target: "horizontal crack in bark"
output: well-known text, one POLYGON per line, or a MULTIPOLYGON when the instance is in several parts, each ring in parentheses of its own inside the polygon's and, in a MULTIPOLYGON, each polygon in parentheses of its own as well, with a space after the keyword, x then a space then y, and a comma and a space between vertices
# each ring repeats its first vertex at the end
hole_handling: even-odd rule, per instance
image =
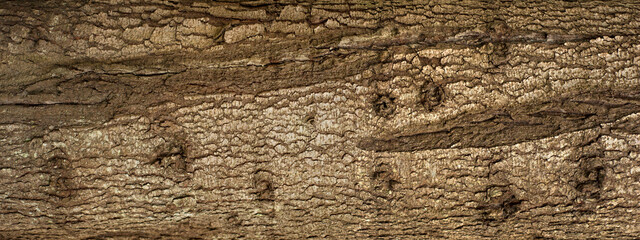
MULTIPOLYGON (((436 131, 420 132, 406 135, 402 134, 374 137, 360 141, 358 147, 365 150, 372 150, 378 152, 407 152, 434 149, 475 147, 484 148, 515 144, 555 136, 560 134, 592 128, 604 123, 609 123, 634 113, 640 112, 640 105, 637 98, 632 98, 626 96, 612 97, 605 99, 581 99, 556 101, 541 107, 531 112, 519 112, 515 109, 499 113, 491 113, 462 116, 459 120, 449 126, 436 131), (484 119, 479 121, 473 119, 484 119)), ((411 132, 415 132, 418 127, 413 127, 411 132)), ((592 97, 596 97, 595 93, 592 97)))
POLYGON ((572 34, 550 34, 539 32, 534 32, 510 34, 503 36, 497 36, 493 33, 489 32, 467 31, 455 34, 438 33, 434 30, 435 34, 429 36, 424 33, 414 33, 399 35, 389 35, 385 33, 379 35, 361 36, 345 37, 335 46, 326 46, 317 48, 333 48, 335 47, 343 49, 384 49, 388 47, 414 44, 427 45, 435 45, 445 43, 460 45, 470 45, 472 46, 490 43, 535 43, 560 44, 570 42, 582 42, 608 36, 608 37, 623 36, 638 36, 634 34, 596 35, 572 34))

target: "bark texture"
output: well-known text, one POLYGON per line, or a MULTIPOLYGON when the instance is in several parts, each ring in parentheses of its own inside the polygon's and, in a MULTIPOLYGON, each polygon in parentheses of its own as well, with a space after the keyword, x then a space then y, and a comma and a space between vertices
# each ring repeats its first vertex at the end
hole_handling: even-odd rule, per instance
POLYGON ((131 0, 59 1, 4 1, 0 6, 0 238, 85 239, 137 238, 253 239, 354 238, 394 239, 427 238, 483 239, 636 239, 640 234, 640 7, 635 1, 341 1, 267 1, 131 0))

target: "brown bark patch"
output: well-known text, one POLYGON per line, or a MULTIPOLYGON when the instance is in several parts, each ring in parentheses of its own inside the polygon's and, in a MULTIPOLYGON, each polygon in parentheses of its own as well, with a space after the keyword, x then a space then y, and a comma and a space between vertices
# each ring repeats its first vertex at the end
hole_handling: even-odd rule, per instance
POLYGON ((421 104, 427 111, 431 111, 437 106, 441 104, 444 98, 444 91, 441 86, 431 81, 426 81, 422 86, 420 91, 421 99, 421 104))
POLYGON ((51 188, 49 194, 59 199, 59 204, 67 203, 78 195, 78 186, 75 184, 73 171, 72 160, 68 158, 61 150, 53 150, 51 156, 46 158, 44 168, 50 173, 49 186, 51 188))
POLYGON ((401 183, 395 171, 393 166, 387 163, 379 163, 374 166, 371 175, 372 185, 372 189, 376 195, 387 198, 391 195, 394 190, 396 190, 396 186, 401 183))
POLYGON ((484 221, 503 220, 509 218, 519 211, 522 200, 516 197, 511 190, 497 189, 493 188, 488 190, 487 195, 488 200, 479 204, 479 208, 485 210, 484 215, 484 221), (498 192, 498 194, 494 195, 493 191, 494 192, 498 192))
POLYGON ((575 187, 577 191, 583 194, 584 200, 591 200, 591 201, 600 199, 601 195, 600 195, 602 188, 604 180, 605 182, 606 172, 605 166, 600 160, 592 158, 580 160, 579 167, 576 176, 576 185, 575 187))
POLYGON ((395 102, 394 103, 395 99, 396 98, 389 96, 389 94, 380 94, 376 96, 376 98, 373 103, 374 110, 376 114, 383 117, 387 117, 391 115, 395 112, 396 107, 395 102))
POLYGON ((275 196, 274 192, 276 188, 275 184, 273 182, 273 174, 266 170, 260 169, 253 172, 253 185, 254 189, 253 192, 256 196, 258 201, 275 201, 275 196))
POLYGON ((174 142, 170 142, 161 145, 157 147, 156 152, 150 164, 158 166, 167 169, 172 169, 178 171, 186 171, 186 153, 183 145, 174 142))

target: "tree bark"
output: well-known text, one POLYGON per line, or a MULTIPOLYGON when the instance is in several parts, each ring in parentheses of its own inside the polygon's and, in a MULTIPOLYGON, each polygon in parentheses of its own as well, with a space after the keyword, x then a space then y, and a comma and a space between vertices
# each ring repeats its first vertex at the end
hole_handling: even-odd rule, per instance
POLYGON ((334 238, 586 239, 591 238, 634 239, 640 236, 640 5, 633 1, 341 1, 160 1, 110 0, 112 1, 4 1, 0 6, 0 236, 5 238, 82 239, 128 238, 269 239, 334 238))

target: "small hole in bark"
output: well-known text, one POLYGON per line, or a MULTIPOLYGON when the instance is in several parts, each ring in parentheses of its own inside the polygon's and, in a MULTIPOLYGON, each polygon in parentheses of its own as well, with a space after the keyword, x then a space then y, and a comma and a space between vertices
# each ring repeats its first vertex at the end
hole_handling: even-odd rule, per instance
POLYGON ((441 58, 436 58, 418 57, 421 63, 421 64, 425 65, 429 65, 433 67, 442 66, 441 62, 441 58))
POLYGON ((187 163, 186 151, 182 144, 172 143, 168 143, 161 145, 157 148, 156 153, 151 162, 150 160, 150 164, 159 166, 164 168, 168 168, 181 171, 185 171, 187 163))
POLYGON ((503 40, 508 39, 511 34, 512 31, 510 27, 504 21, 500 20, 497 20, 491 24, 489 28, 491 38, 497 40, 503 40))
POLYGON ((231 213, 226 217, 226 221, 231 225, 235 226, 239 226, 243 223, 242 222, 239 218, 239 215, 236 213, 231 213))
POLYGON ((507 218, 511 216, 518 211, 520 206, 521 200, 517 199, 513 194, 509 194, 511 195, 505 199, 502 203, 501 207, 505 218, 507 218))
POLYGON ((314 125, 315 123, 316 114, 314 113, 309 113, 305 116, 304 121, 305 122, 309 124, 314 125))
MULTIPOLYGON (((481 204, 480 207, 481 208, 497 211, 495 213, 501 214, 502 219, 507 219, 520 210, 520 207, 522 200, 518 199, 511 191, 507 190, 500 195, 495 197, 490 198, 487 202, 481 204)), ((496 220, 495 218, 491 220, 496 220)))
POLYGON ((397 180, 391 165, 385 163, 382 163, 375 165, 371 175, 374 185, 374 190, 383 192, 384 193, 395 190, 396 186, 402 182, 397 180))
POLYGON ((444 92, 441 86, 438 85, 431 81, 426 81, 422 86, 420 92, 421 97, 420 98, 420 102, 424 107, 427 111, 432 111, 434 108, 442 103, 444 96, 444 92))
POLYGON ((489 62, 496 67, 497 67, 504 64, 508 61, 509 50, 508 46, 504 43, 498 42, 500 43, 488 43, 490 44, 492 49, 490 54, 489 55, 489 62))
POLYGON ((581 159, 579 165, 579 172, 577 173, 576 186, 576 190, 584 194, 584 198, 589 199, 600 199, 600 191, 605 178, 605 169, 603 165, 599 160, 591 158, 581 159))
POLYGON ((54 155, 46 160, 48 167, 52 168, 53 169, 63 169, 67 163, 68 159, 65 157, 57 155, 54 155))
POLYGON ((257 200, 262 201, 274 201, 275 197, 274 192, 276 188, 272 180, 272 175, 269 171, 263 170, 258 170, 254 172, 253 177, 254 190, 253 193, 257 195, 257 200))
POLYGON ((551 238, 546 237, 541 234, 536 234, 531 238, 533 239, 548 240, 553 239, 551 238))
POLYGON ((50 173, 49 186, 52 187, 52 195, 61 198, 68 198, 72 197, 76 195, 76 188, 73 183, 71 174, 72 168, 70 160, 61 153, 56 153, 46 160, 46 167, 50 173))
POLYGON ((391 97, 387 94, 385 95, 378 95, 375 100, 374 103, 374 109, 377 114, 384 117, 390 116, 394 112, 396 107, 394 102, 395 98, 391 97))

